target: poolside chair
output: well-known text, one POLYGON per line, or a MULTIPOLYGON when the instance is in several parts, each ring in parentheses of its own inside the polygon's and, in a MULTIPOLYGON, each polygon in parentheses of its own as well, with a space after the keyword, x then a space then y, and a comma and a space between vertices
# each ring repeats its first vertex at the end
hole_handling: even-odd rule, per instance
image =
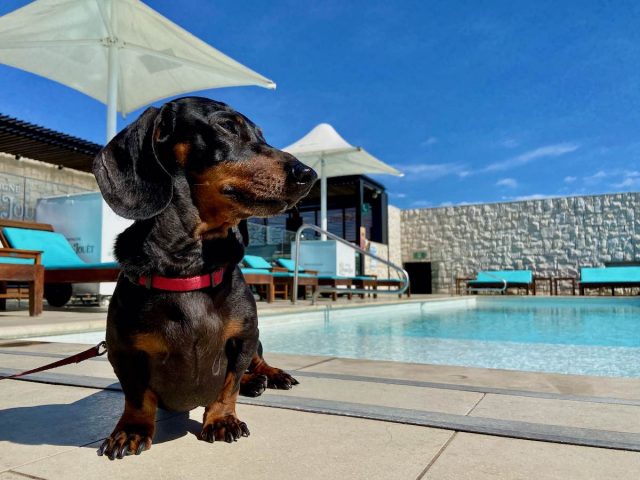
MULTIPOLYGON (((299 274, 299 285, 303 285, 304 280, 305 277, 310 276, 311 280, 306 280, 310 285, 319 286, 329 286, 335 288, 344 287, 344 295, 345 293, 350 301, 353 295, 349 290, 353 286, 355 277, 349 277, 345 276, 321 274, 314 270, 306 270, 299 266, 299 271, 304 272, 299 274)), ((277 262, 288 270, 292 276, 295 270, 295 262, 290 259, 278 259, 277 262)), ((337 296, 343 292, 329 292, 333 301, 337 301, 337 296)), ((313 291, 315 292, 315 287, 313 291)))
POLYGON ((272 303, 275 298, 275 291, 274 278, 271 272, 266 269, 241 267, 240 269, 247 285, 257 287, 258 294, 268 302, 266 303, 272 303))
POLYGON ((535 295, 536 293, 535 284, 532 271, 528 270, 502 270, 500 271, 482 271, 478 272, 476 278, 467 282, 467 291, 474 293, 481 291, 490 291, 503 293, 510 288, 517 288, 515 289, 525 288, 527 296, 531 292, 535 295))
MULTIPOLYGON (((283 284, 285 291, 285 298, 288 298, 288 290, 292 290, 292 297, 294 293, 293 288, 295 268, 295 263, 292 259, 280 258, 276 260, 278 267, 274 267, 274 275, 277 283, 283 284), (286 276, 282 276, 283 272, 286 276)), ((304 288, 305 298, 308 292, 312 295, 316 292, 319 285, 318 271, 312 270, 307 270, 299 266, 298 269, 299 273, 298 278, 298 286, 304 288)))
POLYGON ((6 298, 19 299, 28 298, 30 316, 36 316, 42 314, 43 306, 44 268, 41 264, 41 252, 4 248, 0 248, 0 310, 6 310, 6 298), (29 287, 26 295, 19 286, 25 284, 29 287))
MULTIPOLYGON (((278 262, 281 266, 279 267, 271 265, 267 260, 262 257, 255 255, 244 255, 243 262, 247 265, 252 268, 265 270, 269 271, 273 278, 274 288, 274 295, 282 295, 285 299, 289 297, 290 293, 293 294, 294 273, 293 262, 290 265, 285 262, 283 263, 278 262)), ((309 288, 313 294, 318 286, 318 278, 311 272, 301 272, 299 275, 299 286, 305 287, 305 293, 309 288)))
POLYGON ((0 239, 5 247, 42 252, 41 263, 44 268, 44 296, 50 305, 58 307, 65 305, 72 296, 72 283, 95 282, 115 282, 121 270, 116 262, 96 263, 87 263, 80 258, 63 235, 53 231, 52 225, 25 222, 3 221, 0 225, 0 239))
POLYGON ((636 266, 623 266, 619 267, 612 267, 598 268, 586 267, 580 269, 579 294, 584 295, 587 289, 607 287, 611 289, 611 296, 615 295, 615 288, 621 288, 640 287, 640 267, 636 266))

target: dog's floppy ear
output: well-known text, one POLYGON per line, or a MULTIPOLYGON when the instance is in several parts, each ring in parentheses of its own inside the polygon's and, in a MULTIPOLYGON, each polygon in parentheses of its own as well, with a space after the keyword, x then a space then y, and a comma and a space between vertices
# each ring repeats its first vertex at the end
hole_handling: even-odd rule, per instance
POLYGON ((238 229, 242 237, 242 241, 244 246, 246 247, 249 245, 250 239, 247 220, 241 220, 238 225, 238 229))
POLYGON ((172 173, 174 165, 165 165, 158 154, 159 150, 168 139, 175 128, 175 113, 171 105, 167 104, 161 109, 150 107, 135 121, 113 138, 96 156, 93 163, 93 172, 105 200, 115 213, 125 218, 139 220, 150 218, 164 210, 171 201, 173 193, 172 173))

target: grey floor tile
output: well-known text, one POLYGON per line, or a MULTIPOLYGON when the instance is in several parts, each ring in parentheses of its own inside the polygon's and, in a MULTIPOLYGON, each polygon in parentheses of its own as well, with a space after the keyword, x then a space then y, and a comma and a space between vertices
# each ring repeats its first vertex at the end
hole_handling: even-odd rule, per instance
POLYGON ((614 480, 637 480, 640 469, 640 453, 521 440, 473 434, 458 433, 453 440, 426 473, 423 480, 614 480))
POLYGON ((102 479, 107 475, 117 478, 140 476, 147 478, 162 479, 240 478, 244 480, 259 479, 367 479, 415 479, 451 436, 451 432, 433 429, 326 415, 320 415, 243 405, 238 408, 239 417, 247 422, 252 435, 232 444, 220 443, 210 444, 197 440, 194 434, 200 429, 201 409, 192 412, 189 420, 175 419, 160 422, 159 441, 148 452, 116 462, 95 455, 95 446, 79 448, 20 467, 18 472, 54 480, 102 479), (164 441, 166 435, 172 440, 164 441))
POLYGON ((620 405, 615 405, 552 399, 543 399, 487 394, 473 411, 472 416, 554 425, 635 433, 640 433, 640 406, 620 405))

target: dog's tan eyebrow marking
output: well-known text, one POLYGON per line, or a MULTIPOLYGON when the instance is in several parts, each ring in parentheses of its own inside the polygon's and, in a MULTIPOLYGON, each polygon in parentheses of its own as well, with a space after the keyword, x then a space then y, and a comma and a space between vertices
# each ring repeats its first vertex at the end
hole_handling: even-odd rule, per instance
POLYGON ((150 355, 154 355, 163 354, 168 352, 168 347, 164 339, 158 335, 151 333, 142 333, 134 336, 133 339, 133 345, 135 349, 143 351, 150 355))
POLYGON ((173 149, 176 160, 179 165, 183 166, 185 165, 191 148, 191 144, 187 142, 179 142, 174 145, 173 149))

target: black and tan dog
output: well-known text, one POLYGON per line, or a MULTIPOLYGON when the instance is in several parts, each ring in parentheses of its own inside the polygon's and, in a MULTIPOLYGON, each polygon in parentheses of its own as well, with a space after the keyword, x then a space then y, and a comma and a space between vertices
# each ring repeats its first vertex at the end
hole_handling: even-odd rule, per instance
POLYGON ((136 221, 118 237, 114 252, 123 269, 110 304, 107 323, 108 356, 125 394, 124 414, 97 452, 112 459, 149 449, 154 433, 157 407, 184 412, 203 405, 205 409, 201 438, 210 442, 217 440, 231 442, 249 434, 246 424, 237 418, 235 408, 238 393, 257 396, 267 387, 288 388, 297 381, 285 372, 265 363, 259 342, 255 301, 237 266, 245 251, 232 229, 238 225, 246 244, 247 231, 241 222, 251 216, 270 216, 284 211, 309 192, 317 174, 290 155, 267 145, 261 132, 249 119, 223 104, 205 98, 187 97, 145 111, 140 118, 121 132, 95 157, 93 170, 105 200, 117 214, 136 221))

